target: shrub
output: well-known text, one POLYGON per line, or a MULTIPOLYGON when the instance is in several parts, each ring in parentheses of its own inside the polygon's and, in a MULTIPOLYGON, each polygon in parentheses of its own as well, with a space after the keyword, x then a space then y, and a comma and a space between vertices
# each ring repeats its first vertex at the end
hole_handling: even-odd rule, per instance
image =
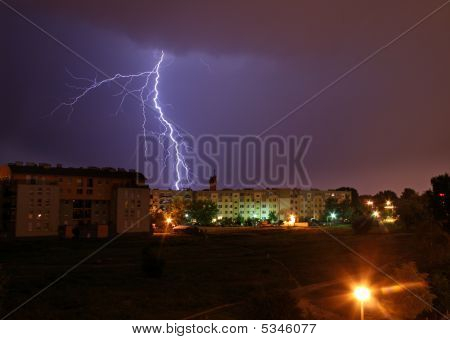
POLYGON ((165 262, 160 256, 156 255, 153 250, 150 246, 143 247, 142 256, 142 269, 145 274, 149 277, 154 278, 158 278, 162 276, 164 270, 165 262))
POLYGON ((234 223, 233 219, 229 217, 226 217, 221 220, 220 220, 219 224, 222 226, 232 226, 234 223))
POLYGON ((372 218, 361 216, 359 217, 355 218, 353 222, 352 223, 352 229, 355 234, 365 234, 369 232, 372 227, 374 227, 378 225, 377 221, 372 218))
MULTIPOLYGON (((431 275, 431 280, 432 292, 436 297, 434 301, 435 307, 442 313, 448 313, 450 310, 450 282, 447 274, 443 272, 437 272, 431 275)), ((441 315, 436 315, 437 318, 441 315)))
MULTIPOLYGON (((408 289, 394 290, 392 293, 388 291, 380 296, 379 301, 389 319, 414 319, 424 312, 430 312, 432 309, 432 302, 435 297, 430 291, 427 280, 428 274, 424 273, 419 273, 414 262, 410 262, 401 265, 388 271, 390 275, 398 282, 404 283, 408 289)), ((386 283, 386 287, 397 287, 396 283, 387 278, 386 283)))

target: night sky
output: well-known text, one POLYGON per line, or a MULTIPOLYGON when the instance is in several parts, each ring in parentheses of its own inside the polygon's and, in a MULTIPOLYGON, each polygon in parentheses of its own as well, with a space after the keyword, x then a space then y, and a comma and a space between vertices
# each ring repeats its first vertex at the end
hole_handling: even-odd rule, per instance
MULTIPOLYGON (((163 48, 168 56, 160 84, 162 101, 170 118, 192 134, 258 134, 371 53, 394 38, 446 1, 442 0, 336 1, 75 1, 16 1, 8 0, 12 6, 108 74, 144 71, 152 68, 156 62, 155 54, 163 48)), ((326 189, 352 185, 362 193, 374 193, 385 188, 400 192, 405 187, 412 187, 420 191, 428 189, 430 177, 450 170, 450 4, 269 132, 280 135, 311 135, 313 140, 305 162, 314 187, 326 189)), ((119 102, 111 95, 119 89, 104 89, 80 102, 69 123, 64 112, 46 116, 54 107, 75 93, 64 85, 70 81, 66 69, 77 75, 92 78, 96 76, 96 71, 0 3, 0 69, 1 75, 0 164, 17 160, 56 163, 72 166, 94 165, 133 168, 136 136, 140 132, 141 118, 134 104, 128 102, 118 117, 113 116, 119 102)))

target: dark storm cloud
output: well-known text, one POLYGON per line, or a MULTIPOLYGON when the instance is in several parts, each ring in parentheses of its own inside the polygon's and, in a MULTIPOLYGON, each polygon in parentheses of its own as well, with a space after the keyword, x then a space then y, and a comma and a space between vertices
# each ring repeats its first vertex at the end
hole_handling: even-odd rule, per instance
POLYGON ((338 54, 354 48, 374 47, 402 31, 443 2, 438 0, 415 1, 329 0, 301 1, 297 0, 247 1, 238 0, 216 1, 201 0, 197 1, 133 1, 103 0, 89 1, 69 0, 65 1, 53 0, 25 1, 40 10, 54 14, 79 18, 99 27, 105 27, 127 35, 132 39, 146 46, 164 48, 176 53, 182 53, 192 51, 202 51, 213 54, 232 53, 250 53, 287 56, 312 55, 319 53, 338 54))

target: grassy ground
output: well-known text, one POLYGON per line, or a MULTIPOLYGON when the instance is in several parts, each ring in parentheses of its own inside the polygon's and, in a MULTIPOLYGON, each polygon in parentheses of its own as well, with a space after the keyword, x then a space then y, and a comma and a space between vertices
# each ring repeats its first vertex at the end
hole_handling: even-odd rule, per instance
MULTIPOLYGON (((326 233, 320 230, 251 230, 223 229, 216 231, 210 230, 206 237, 181 235, 155 236, 149 241, 142 237, 125 235, 94 256, 12 315, 11 318, 30 319, 176 319, 189 317, 210 318, 276 318, 290 315, 284 302, 287 298, 285 292, 306 287, 314 287, 349 277, 356 278, 362 273, 373 272, 372 267, 339 243, 344 243, 378 266, 395 263, 402 263, 414 259, 413 237, 408 234, 374 234, 355 236, 346 228, 328 228, 326 233), (155 279, 147 277, 141 268, 142 250, 147 244, 166 261, 163 277, 155 279), (208 313, 201 312, 223 306, 208 313)), ((3 304, 3 315, 19 305, 107 241, 93 240, 74 241, 70 240, 21 240, 0 244, 0 263, 9 278, 3 304)), ((354 317, 354 315, 344 312, 330 317, 354 317)), ((319 298, 327 298, 325 289, 319 298)))

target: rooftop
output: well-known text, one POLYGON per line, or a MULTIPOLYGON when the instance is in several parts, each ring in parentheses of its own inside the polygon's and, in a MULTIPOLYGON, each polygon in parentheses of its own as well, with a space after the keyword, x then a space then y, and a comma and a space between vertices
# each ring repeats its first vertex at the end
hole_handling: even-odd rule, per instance
POLYGON ((103 168, 93 166, 87 167, 63 167, 61 163, 54 166, 48 163, 15 162, 6 164, 10 169, 12 173, 48 175, 71 176, 103 177, 116 178, 134 178, 138 177, 140 181, 145 181, 146 179, 144 175, 133 169, 126 170, 122 168, 102 167, 103 168))

